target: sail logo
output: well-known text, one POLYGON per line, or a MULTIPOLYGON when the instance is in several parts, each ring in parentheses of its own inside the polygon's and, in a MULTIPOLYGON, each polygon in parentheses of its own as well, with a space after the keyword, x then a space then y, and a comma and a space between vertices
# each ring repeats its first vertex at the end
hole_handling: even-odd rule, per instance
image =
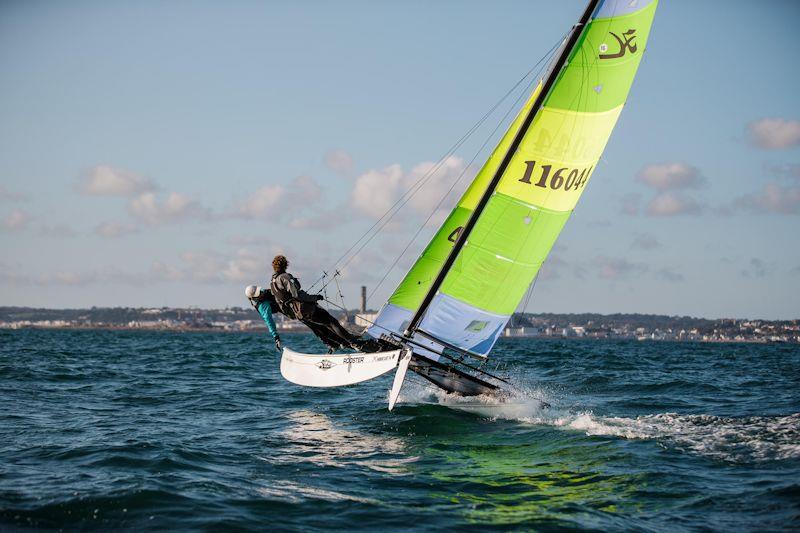
POLYGON ((628 51, 634 54, 637 50, 637 45, 634 41, 635 37, 636 29, 629 29, 620 36, 613 32, 609 32, 617 42, 619 46, 619 50, 614 53, 607 53, 609 48, 606 43, 601 44, 599 48, 601 53, 599 56, 600 59, 611 59, 623 57, 628 51))
POLYGON ((336 365, 331 360, 323 359, 322 361, 318 362, 316 366, 320 369, 322 370, 326 370, 330 369, 336 365))

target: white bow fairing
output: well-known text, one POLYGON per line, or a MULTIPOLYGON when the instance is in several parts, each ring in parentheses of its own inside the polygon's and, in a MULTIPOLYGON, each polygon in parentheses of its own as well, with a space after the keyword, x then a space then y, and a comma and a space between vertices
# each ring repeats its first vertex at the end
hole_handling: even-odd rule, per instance
POLYGON ((372 353, 330 354, 321 355, 301 353, 285 348, 282 355, 280 369, 282 376, 287 380, 298 385, 313 387, 336 387, 350 385, 373 379, 393 369, 398 368, 390 395, 390 411, 398 398, 411 355, 410 349, 400 349, 392 351, 372 353))

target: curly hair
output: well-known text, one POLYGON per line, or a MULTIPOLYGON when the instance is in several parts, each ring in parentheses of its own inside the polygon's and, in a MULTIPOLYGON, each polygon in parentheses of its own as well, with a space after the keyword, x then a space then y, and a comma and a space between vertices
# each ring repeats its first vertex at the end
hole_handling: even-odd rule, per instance
POLYGON ((276 273, 280 273, 285 272, 288 265, 288 261, 286 257, 282 255, 276 255, 272 261, 273 268, 276 273))

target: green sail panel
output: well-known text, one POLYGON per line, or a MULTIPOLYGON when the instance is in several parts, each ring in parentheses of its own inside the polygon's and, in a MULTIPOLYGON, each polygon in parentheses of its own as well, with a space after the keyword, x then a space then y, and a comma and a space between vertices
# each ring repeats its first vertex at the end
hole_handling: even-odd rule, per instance
MULTIPOLYGON (((453 345, 482 354, 487 354, 535 277, 595 171, 596 166, 621 112, 646 46, 658 1, 607 0, 602 2, 570 53, 567 64, 557 75, 554 85, 531 123, 493 193, 424 315, 419 329, 453 345)), ((424 299, 450 252, 460 230, 472 214, 538 95, 540 84, 464 195, 385 305, 369 334, 379 337, 386 331, 402 332, 424 299)))
POLYGON ((458 230, 464 226, 500 164, 524 118, 532 106, 541 89, 541 83, 534 90, 487 161, 478 173, 453 210, 389 299, 389 303, 410 310, 415 310, 419 307, 453 246, 458 230))
POLYGON ((489 202, 439 291, 484 310, 501 315, 509 315, 513 313, 548 254, 571 212, 557 212, 522 203, 511 197, 497 193, 489 202))
POLYGON ((566 66, 561 72, 557 80, 557 90, 552 90, 545 102, 547 107, 586 112, 608 111, 624 104, 641 59, 645 44, 648 39, 657 2, 653 2, 639 10, 628 14, 592 21, 583 36, 581 45, 573 50, 566 66))

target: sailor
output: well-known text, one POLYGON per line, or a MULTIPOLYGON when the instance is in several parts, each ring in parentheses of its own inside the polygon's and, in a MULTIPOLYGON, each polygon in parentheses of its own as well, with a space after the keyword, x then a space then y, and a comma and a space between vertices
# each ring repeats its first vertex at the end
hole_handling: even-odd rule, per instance
POLYGON ((270 290, 255 285, 251 285, 245 288, 245 294, 250 302, 257 311, 264 321, 275 343, 276 348, 280 353, 282 350, 282 344, 273 317, 273 311, 279 311, 277 303, 270 290))
POLYGON ((328 348, 329 354, 342 347, 350 347, 357 350, 362 344, 358 338, 346 329, 331 315, 316 303, 324 299, 322 295, 311 295, 302 290, 299 281, 291 274, 287 272, 288 261, 284 255, 277 255, 273 260, 272 264, 274 272, 271 282, 271 290, 281 311, 291 318, 296 318, 309 327, 312 331, 328 348))

